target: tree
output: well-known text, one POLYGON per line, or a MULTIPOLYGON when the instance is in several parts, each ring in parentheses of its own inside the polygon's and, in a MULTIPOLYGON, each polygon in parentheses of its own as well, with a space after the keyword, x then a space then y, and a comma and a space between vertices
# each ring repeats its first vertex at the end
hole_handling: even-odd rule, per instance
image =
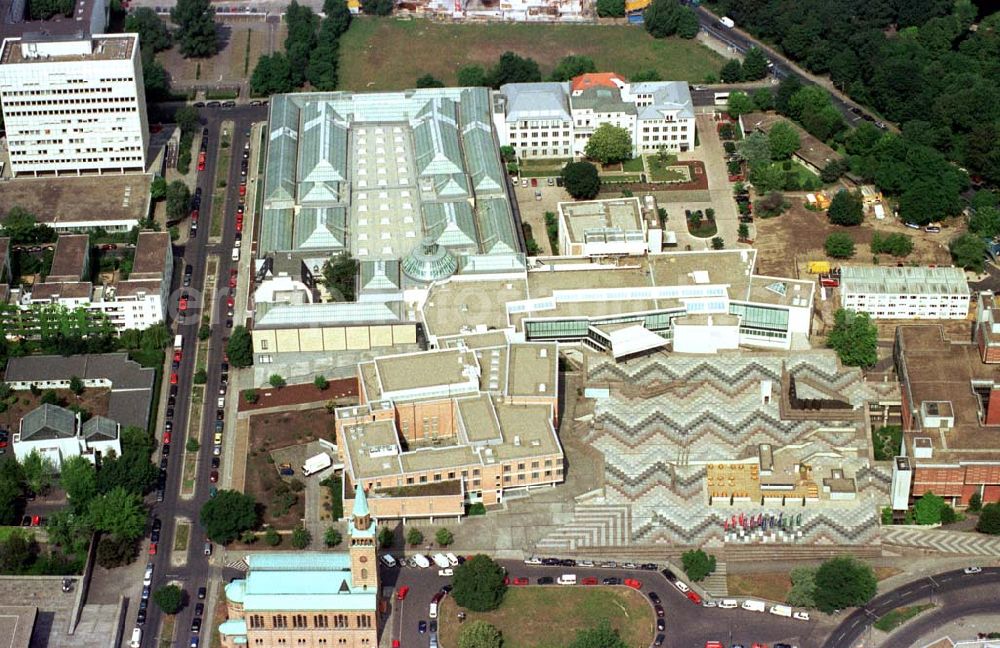
POLYGON ((1000 209, 992 206, 982 206, 975 209, 969 220, 969 229, 982 237, 992 238, 1000 234, 1000 209))
POLYGON ((130 563, 135 557, 137 552, 136 541, 111 535, 102 536, 98 543, 96 553, 96 559, 99 565, 109 569, 121 566, 130 563))
POLYGON ((625 4, 624 0, 597 0, 596 7, 597 13, 599 17, 623 17, 625 14, 625 4))
POLYGON ((244 401, 251 404, 256 403, 259 399, 259 395, 255 389, 247 389, 243 391, 243 397, 244 401))
POLYGON ((815 601, 818 609, 828 614, 838 609, 863 605, 869 601, 876 593, 877 580, 870 566, 850 556, 841 556, 825 561, 818 569, 815 576, 815 601))
POLYGON ((619 636, 618 631, 613 628, 607 619, 602 619, 598 625, 590 628, 583 629, 578 631, 574 640, 569 643, 568 648, 628 648, 628 644, 619 636))
POLYGON ((978 491, 972 494, 969 499, 967 507, 970 512, 977 512, 981 510, 982 506, 982 497, 978 491))
POLYGON ((957 187, 953 186, 948 181, 942 182, 935 178, 918 178, 908 184, 899 199, 899 212, 904 221, 925 225, 944 216, 957 215, 961 210, 960 199, 957 187))
POLYGON ((95 531, 102 531, 123 539, 134 540, 142 536, 145 530, 146 512, 139 497, 122 487, 116 487, 109 492, 92 499, 88 508, 88 521, 95 531))
POLYGON ((751 47, 746 53, 743 60, 742 65, 743 80, 752 81, 762 79, 767 76, 768 70, 768 61, 763 51, 756 47, 751 47))
POLYGON ((322 375, 317 375, 314 379, 313 385, 318 389, 322 391, 328 388, 329 384, 326 378, 322 375))
POLYGON ((842 189, 833 196, 828 211, 828 216, 830 223, 838 225, 853 226, 861 224, 863 217, 863 203, 860 194, 842 189))
POLYGON ((139 34, 139 42, 143 52, 158 52, 169 48, 173 42, 166 25, 156 12, 150 7, 138 7, 129 12, 126 16, 123 25, 124 32, 139 34))
POLYGON ((60 405, 60 401, 58 396, 54 390, 50 389, 44 392, 40 400, 40 404, 60 405))
POLYGON ((632 158, 632 139, 630 134, 626 129, 607 123, 603 123, 594 131, 585 147, 585 155, 589 158, 605 164, 621 162, 632 158))
POLYGON ((187 186, 183 181, 177 180, 169 184, 166 191, 166 200, 167 220, 172 221, 180 220, 188 215, 191 203, 191 196, 190 191, 187 186))
POLYGON ((251 93, 256 96, 267 96, 289 92, 295 88, 292 83, 291 68, 287 57, 282 52, 276 52, 272 54, 260 56, 251 76, 250 83, 251 93))
POLYGON ((416 80, 416 88, 440 88, 445 87, 445 84, 440 80, 428 73, 423 75, 416 80))
POLYGON ((279 545, 282 541, 282 537, 280 533, 274 527, 270 527, 266 530, 264 538, 267 545, 274 547, 279 545))
POLYGON ((458 648, 501 648, 503 643, 503 639, 499 630, 493 625, 481 620, 475 620, 463 625, 458 638, 458 648))
POLYGON ((724 64, 719 73, 719 77, 723 83, 737 83, 743 80, 743 76, 742 63, 737 59, 730 59, 724 64))
POLYGON ((827 255, 834 258, 843 259, 853 258, 855 251, 855 246, 854 242, 849 235, 843 232, 834 232, 827 236, 824 244, 824 248, 827 255))
POLYGON ((716 565, 716 560, 714 556, 710 555, 699 549, 688 551, 682 554, 682 563, 684 571, 692 581, 699 582, 715 571, 716 565))
POLYGON ((14 574, 23 573, 36 560, 38 553, 38 546, 33 536, 20 529, 14 529, 5 540, 0 541, 0 573, 7 574, 14 574))
POLYGON ((568 81, 580 75, 587 73, 592 73, 597 71, 595 63, 590 57, 579 55, 570 55, 561 59, 551 74, 550 80, 559 82, 568 81))
POLYGON ((50 242, 55 240, 55 232, 50 227, 38 224, 35 216, 18 206, 13 206, 7 213, 3 221, 3 236, 11 238, 11 242, 15 244, 50 242))
POLYGON ((183 602, 183 591, 176 585, 170 584, 157 589, 153 594, 153 600, 164 613, 170 615, 176 614, 181 609, 183 602))
POLYGON ((72 456, 67 458, 61 463, 60 485, 66 493, 74 511, 85 512, 89 503, 97 494, 96 470, 93 464, 83 456, 72 456))
POLYGON ((983 270, 987 247, 985 242, 981 237, 968 233, 963 233, 949 242, 949 250, 955 264, 965 269, 979 272, 983 270))
POLYGON ((762 218, 768 218, 780 215, 785 210, 786 206, 783 194, 777 191, 772 191, 755 203, 755 213, 762 218))
POLYGON ((438 545, 444 547, 451 545, 454 541, 454 537, 451 531, 446 528, 441 528, 436 531, 435 540, 438 545))
POLYGON ((269 383, 272 387, 277 388, 281 388, 286 385, 286 381, 281 375, 277 374, 272 374, 269 379, 269 383))
POLYGON ((914 504, 914 516, 917 523, 923 525, 936 524, 941 521, 941 510, 946 505, 944 499, 927 490, 914 504))
POLYGON ((785 121, 781 121, 773 125, 768 134, 768 141, 772 159, 775 160, 786 160, 790 158, 800 146, 800 141, 799 134, 793 126, 785 121))
POLYGON ((738 241, 748 241, 750 236, 749 227, 747 223, 741 222, 738 226, 738 241))
POLYGON ((837 353, 840 360, 845 366, 853 366, 868 367, 873 366, 877 360, 877 327, 872 323, 868 313, 859 313, 846 309, 838 309, 835 314, 835 322, 827 340, 827 346, 834 349, 837 353))
POLYGON ((186 57, 209 57, 215 55, 218 50, 214 12, 210 5, 209 0, 178 0, 176 5, 171 9, 171 19, 178 27, 176 33, 182 55, 186 57))
POLYGON ((411 527, 408 531, 406 535, 406 539, 408 544, 415 546, 419 545, 424 541, 424 537, 421 531, 415 527, 411 527))
POLYGON ((340 545, 342 542, 342 535, 336 528, 331 526, 325 531, 324 538, 324 544, 330 548, 340 545))
POLYGON ((76 395, 79 396, 84 392, 85 388, 83 381, 79 377, 75 375, 70 377, 69 387, 70 391, 76 395))
POLYGON ((682 38, 687 39, 694 39, 698 34, 700 30, 700 26, 697 15, 691 7, 686 6, 682 6, 678 17, 677 28, 677 35, 682 38))
POLYGON ((331 35, 337 38, 347 31, 352 20, 352 15, 346 1, 344 0, 324 0, 323 7, 323 12, 325 15, 324 23, 329 24, 331 31, 331 35))
POLYGON ((394 0, 361 0, 361 11, 369 15, 382 16, 387 16, 391 14, 394 6, 394 0))
POLYGON ((185 446, 186 451, 192 453, 196 453, 200 448, 200 443, 195 438, 191 437, 187 439, 185 446))
POLYGON ((947 504, 946 504, 941 507, 940 514, 940 522, 943 524, 950 524, 956 522, 958 519, 958 515, 953 507, 947 504))
POLYGON ((13 525, 17 524, 23 504, 24 488, 24 476, 22 466, 16 461, 5 461, 0 463, 0 525, 13 525))
POLYGON ((723 238, 719 236, 716 236, 711 239, 712 250, 722 250, 725 246, 725 242, 723 238))
POLYGON ((203 385, 207 383, 207 379, 208 377, 206 369, 200 368, 194 373, 193 380, 194 384, 199 385, 203 385))
POLYGON ((65 555, 74 554, 80 555, 85 552, 90 541, 93 531, 90 527, 86 515, 78 515, 68 508, 52 512, 45 524, 50 545, 58 545, 65 555))
POLYGON ((737 144, 736 152, 739 157, 747 162, 751 168, 761 168, 769 166, 771 162, 770 145, 766 135, 758 131, 754 131, 737 144))
POLYGON ((452 594, 457 604, 472 611, 483 612, 496 609, 502 601, 506 591, 506 586, 504 582, 505 573, 502 567, 485 555, 479 554, 456 568, 453 579, 453 590, 452 594))
POLYGON ((291 543, 294 548, 302 550, 308 547, 311 542, 311 535, 308 530, 301 526, 294 528, 292 535, 291 543))
POLYGON ((681 12, 680 4, 671 0, 653 0, 644 11, 643 18, 646 31, 656 38, 662 38, 674 35, 678 30, 681 12))
POLYGON ((257 503, 251 496, 232 490, 220 490, 216 497, 208 500, 203 506, 200 512, 200 522, 210 540, 220 544, 228 544, 238 537, 242 532, 256 527, 258 522, 257 503))
POLYGON ((640 71, 632 75, 630 79, 632 83, 649 82, 662 81, 662 77, 658 71, 654 69, 649 69, 640 71))
POLYGON ((876 254, 885 253, 898 257, 904 257, 910 254, 913 250, 913 242, 911 237, 900 233, 896 233, 885 235, 875 232, 871 244, 872 252, 876 254))
POLYGON ((810 608, 815 606, 815 584, 816 568, 808 567, 800 567, 791 570, 790 575, 792 585, 786 597, 786 603, 793 606, 810 608))
POLYGON ((388 527, 384 526, 379 529, 377 538, 379 547, 382 548, 388 548, 392 546, 394 542, 394 532, 388 527))
POLYGON ((590 200, 596 197, 600 189, 601 183, 597 168, 589 162, 582 161, 568 163, 561 173, 566 191, 574 198, 578 200, 590 200))
POLYGON ((461 87, 481 87, 487 85, 487 74, 485 69, 479 65, 469 65, 458 69, 457 75, 457 85, 461 87))
POLYGON ((760 88, 755 90, 751 96, 756 110, 761 111, 769 111, 774 108, 775 100, 772 91, 768 88, 760 88))
POLYGON ((239 325, 234 328, 226 347, 227 356, 231 365, 236 368, 243 368, 253 365, 253 357, 252 338, 245 326, 239 325))
POLYGON ((189 106, 184 106, 175 110, 174 117, 174 121, 183 135, 192 134, 200 127, 200 118, 196 108, 189 106))
POLYGON ((977 523, 976 530, 982 533, 993 535, 1000 535, 1000 503, 990 503, 982 507, 977 523))
POLYGON ((345 251, 325 262, 322 270, 323 282, 333 301, 354 301, 356 281, 359 268, 359 262, 351 256, 349 252, 345 251))
POLYGON ((500 58, 487 77, 487 84, 496 89, 507 83, 515 83, 538 82, 542 80, 541 74, 538 65, 533 59, 521 57, 512 52, 508 51, 502 54, 500 58))
POLYGON ((849 171, 849 164, 846 160, 836 159, 832 159, 821 169, 820 178, 824 183, 832 183, 837 181, 845 172, 849 171))
POLYGON ((51 460, 47 457, 39 454, 37 450, 32 450, 30 454, 23 460, 22 465, 24 479, 28 487, 33 493, 40 494, 44 494, 49 488, 52 482, 54 467, 51 460))

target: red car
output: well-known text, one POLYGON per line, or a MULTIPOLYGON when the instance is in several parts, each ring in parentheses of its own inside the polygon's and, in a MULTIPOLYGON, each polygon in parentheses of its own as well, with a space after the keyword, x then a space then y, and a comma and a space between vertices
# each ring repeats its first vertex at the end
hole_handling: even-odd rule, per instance
POLYGON ((409 591, 409 586, 401 586, 397 592, 397 599, 401 601, 405 599, 409 591))
POLYGON ((689 600, 695 604, 700 606, 702 603, 702 599, 697 593, 693 591, 689 591, 686 595, 689 600))
POLYGON ((219 474, 218 471, 214 470, 210 473, 210 482, 213 483, 217 483, 219 478, 219 474))
POLYGON ((758 642, 756 642, 752 644, 751 648, 768 648, 767 644, 762 643, 758 642))
POLYGON ((597 585, 600 583, 596 577, 586 577, 581 580, 582 585, 597 585))
POLYGON ((230 278, 229 283, 229 287, 231 288, 235 288, 237 283, 237 279, 236 275, 232 275, 230 278))
POLYGON ((182 351, 180 350, 176 350, 173 358, 175 362, 180 362, 182 357, 182 351))
POLYGON ((152 556, 157 554, 157 543, 151 542, 149 546, 148 554, 152 556))
POLYGON ((39 515, 34 515, 31 519, 31 526, 35 527, 40 526, 41 522, 41 519, 39 515))
POLYGON ((163 445, 169 445, 171 442, 171 434, 168 430, 163 433, 163 442, 162 440, 163 445))
POLYGON ((234 307, 234 299, 232 296, 228 296, 230 297, 227 297, 227 306, 231 308, 234 307))
POLYGON ((173 385, 177 385, 178 383, 178 375, 176 372, 172 372, 170 376, 170 384, 173 385))
POLYGON ((242 230, 243 226, 242 221, 237 221, 235 227, 235 231, 238 232, 242 232, 242 230))
POLYGON ((512 584, 516 586, 524 586, 529 585, 530 580, 526 577, 517 577, 513 579, 512 584))
POLYGON ((642 586, 642 582, 636 579, 630 578, 626 578, 624 581, 624 585, 637 590, 641 590, 642 586))
POLYGON ((193 209, 190 215, 191 219, 193 222, 197 222, 199 218, 200 214, 199 210, 197 209, 193 209))
POLYGON ((200 171, 205 169, 206 161, 206 153, 203 151, 199 153, 197 168, 200 171))
POLYGON ((8 447, 8 441, 6 440, 0 440, 0 448, 4 448, 8 447))
POLYGON ((241 197, 246 195, 246 184, 242 182, 239 186, 239 194, 241 197))
POLYGON ((185 312, 187 310, 188 302, 186 298, 182 297, 179 301, 179 309, 181 312, 185 312))

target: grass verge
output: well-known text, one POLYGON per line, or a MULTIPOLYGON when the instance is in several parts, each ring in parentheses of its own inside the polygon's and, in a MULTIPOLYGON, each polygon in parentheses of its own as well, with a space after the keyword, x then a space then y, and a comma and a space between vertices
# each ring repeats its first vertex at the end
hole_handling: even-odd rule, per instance
POLYGON ((173 638, 175 629, 176 619, 175 615, 163 615, 162 618, 160 636, 159 636, 157 645, 161 648, 171 648, 174 643, 173 638))
MULTIPOLYGON (((654 618, 649 604, 641 594, 624 587, 607 587, 603 586, 562 588, 554 586, 529 586, 509 589, 500 608, 491 612, 479 613, 466 610, 467 617, 465 623, 475 620, 483 620, 496 626, 503 634, 505 648, 539 648, 570 644, 577 631, 595 626, 603 620, 607 620, 628 646, 646 646, 654 635, 654 618)), ((462 625, 456 619, 458 608, 452 597, 445 597, 439 617, 441 646, 458 646, 457 637, 462 625)))
POLYGON ((215 237, 221 237, 224 220, 224 213, 226 190, 225 185, 229 176, 229 169, 232 152, 231 147, 233 124, 231 120, 222 122, 220 132, 225 133, 220 139, 218 161, 216 167, 213 186, 212 217, 210 236, 215 237))
POLYGON ((932 604, 922 604, 920 605, 901 607, 891 611, 880 618, 872 625, 877 629, 886 632, 890 632, 904 623, 925 611, 936 606, 932 604))
POLYGON ((786 572, 756 572, 747 574, 727 574, 727 583, 729 595, 735 597, 758 597, 774 601, 785 601, 791 586, 790 574, 786 572))
POLYGON ((190 534, 191 525, 186 522, 178 522, 176 526, 173 547, 173 551, 180 552, 186 552, 187 550, 190 534))

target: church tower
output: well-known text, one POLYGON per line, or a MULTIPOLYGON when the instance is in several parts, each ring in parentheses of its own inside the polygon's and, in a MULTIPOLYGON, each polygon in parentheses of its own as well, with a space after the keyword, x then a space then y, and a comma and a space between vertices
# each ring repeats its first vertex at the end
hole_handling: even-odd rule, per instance
POLYGON ((348 530, 350 541, 350 557, 353 587, 373 588, 376 592, 378 588, 378 581, 376 523, 371 517, 365 492, 363 487, 358 485, 356 489, 352 512, 348 530))

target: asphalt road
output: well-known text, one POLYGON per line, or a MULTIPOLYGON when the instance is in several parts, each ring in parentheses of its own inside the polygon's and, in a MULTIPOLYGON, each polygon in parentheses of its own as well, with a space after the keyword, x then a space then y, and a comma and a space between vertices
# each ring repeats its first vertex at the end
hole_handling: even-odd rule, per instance
MULTIPOLYGON (((690 648, 704 645, 707 640, 723 641, 727 646, 738 643, 750 646, 756 641, 771 644, 782 641, 803 647, 817 644, 820 638, 815 622, 807 622, 739 609, 727 610, 700 607, 691 602, 659 573, 654 571, 572 567, 551 567, 526 565, 518 561, 500 560, 511 578, 528 577, 533 587, 540 576, 557 577, 562 574, 573 573, 581 579, 592 575, 601 579, 612 576, 621 578, 632 577, 641 581, 643 594, 656 591, 665 610, 665 648, 690 648)), ((430 599, 451 579, 438 576, 438 568, 433 564, 427 569, 403 568, 387 570, 383 567, 382 585, 396 589, 405 584, 411 589, 404 601, 392 600, 392 605, 397 606, 391 625, 385 630, 405 648, 425 647, 429 645, 429 634, 418 633, 418 621, 430 621, 428 614, 430 599)), ((553 638, 556 642, 573 639, 559 634, 558 619, 553 619, 553 638)), ((650 635, 649 640, 652 646, 655 637, 650 635)), ((546 587, 570 587, 553 585, 546 587)))
MULTIPOLYGON (((198 294, 197 307, 189 309, 185 316, 179 316, 176 309, 185 264, 193 266, 191 287, 184 290, 195 295, 204 283, 207 255, 217 253, 219 286, 227 286, 235 231, 234 226, 240 179, 240 163, 247 131, 252 123, 266 119, 266 107, 240 106, 232 109, 206 108, 200 110, 203 126, 209 130, 205 170, 198 172, 197 184, 202 190, 198 235, 184 246, 175 247, 175 276, 169 311, 176 333, 183 336, 183 355, 178 371, 178 382, 170 459, 168 467, 164 501, 152 506, 152 514, 161 520, 160 550, 151 560, 155 565, 152 591, 172 581, 180 582, 187 595, 185 607, 176 617, 178 645, 187 647, 197 588, 207 586, 212 570, 203 551, 204 535, 198 526, 198 515, 201 507, 208 498, 209 478, 216 407, 204 407, 197 475, 197 491, 194 498, 180 499, 182 448, 185 443, 198 330, 204 307, 215 309, 207 368, 206 401, 211 404, 217 396, 220 382, 223 342, 230 332, 225 328, 227 290, 219 289, 213 304, 204 304, 198 294), (218 160, 220 127, 222 120, 234 120, 231 149, 233 153, 227 183, 224 212, 226 219, 221 243, 209 245, 213 188, 218 160), (185 566, 171 569, 170 560, 176 517, 186 517, 193 522, 185 566)), ((143 646, 156 646, 155 636, 162 616, 156 605, 150 603, 144 629, 143 646)), ((135 619, 134 610, 139 600, 141 582, 136 584, 135 597, 130 603, 130 619, 135 619)), ((189 220, 184 218, 179 227, 188 228, 189 220)), ((249 251, 251 237, 247 235, 244 242, 249 251)), ((132 630, 128 627, 125 634, 126 641, 132 630)), ((244 284, 249 277, 240 277, 239 281, 244 284)), ((201 632, 207 638, 209 632, 207 628, 201 632)), ((236 398, 235 392, 226 398, 236 398)))
POLYGON ((878 596, 867 605, 854 611, 832 632, 823 646, 827 648, 845 648, 857 645, 859 641, 869 630, 870 625, 889 612, 898 607, 933 601, 940 606, 939 610, 907 625, 904 630, 887 641, 883 646, 906 648, 915 645, 918 638, 935 627, 953 619, 969 614, 984 612, 996 613, 997 607, 996 599, 997 587, 1000 583, 1000 567, 983 568, 980 574, 965 574, 960 570, 939 573, 916 582, 912 582, 878 596))

